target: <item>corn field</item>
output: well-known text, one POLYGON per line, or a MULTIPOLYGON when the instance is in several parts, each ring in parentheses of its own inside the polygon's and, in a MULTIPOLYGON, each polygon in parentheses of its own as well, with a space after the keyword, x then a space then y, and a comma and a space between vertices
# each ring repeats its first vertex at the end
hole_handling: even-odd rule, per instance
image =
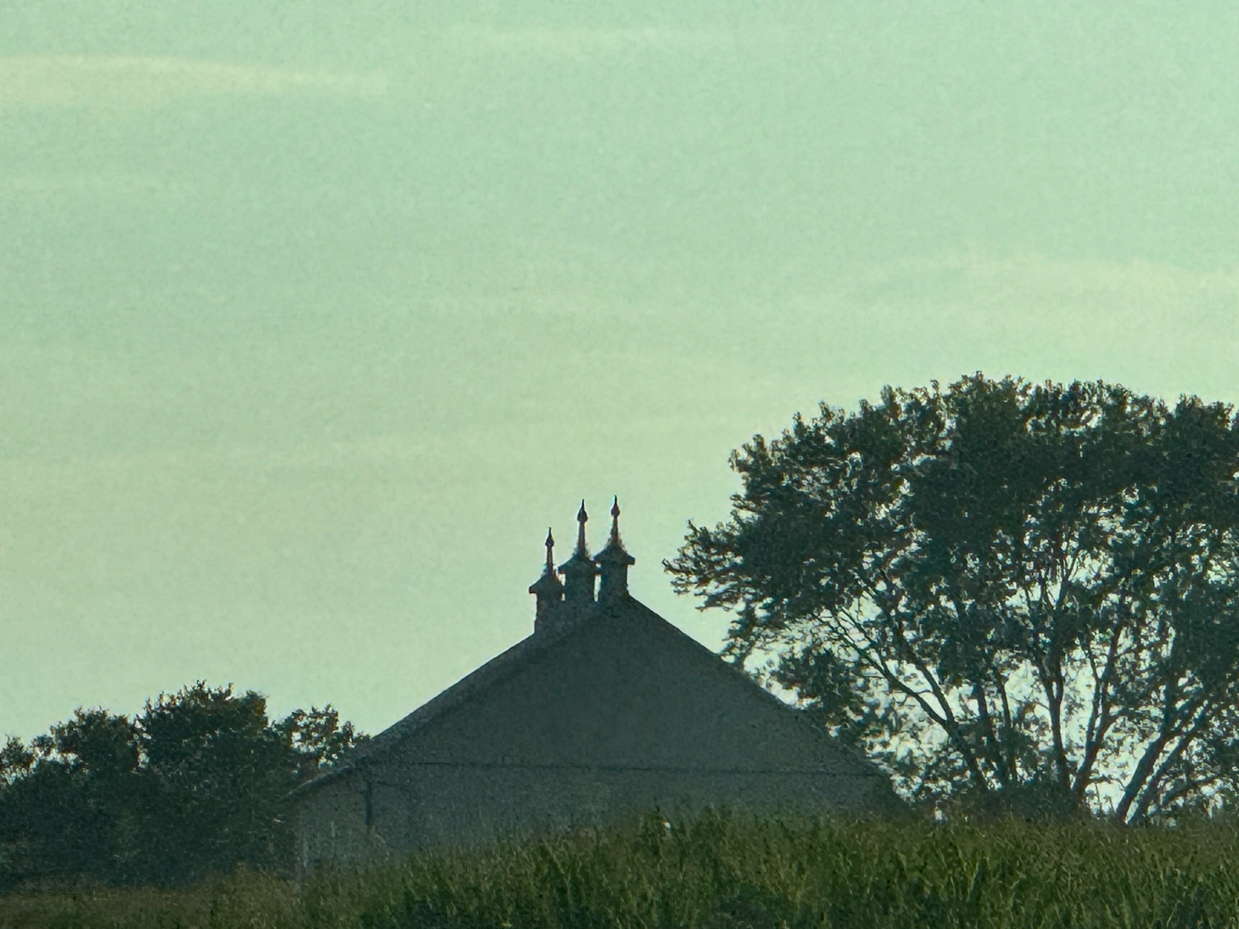
POLYGON ((232 929, 449 929, 700 927, 886 929, 920 927, 1167 929, 1239 926, 1239 825, 1205 819, 1169 828, 1125 828, 1098 821, 1049 825, 1010 821, 986 825, 831 818, 759 818, 710 810, 691 821, 668 824, 656 813, 624 826, 506 840, 476 851, 427 854, 369 869, 320 869, 301 882, 244 871, 183 890, 99 889, 0 897, 0 929, 133 927, 137 929, 232 929))

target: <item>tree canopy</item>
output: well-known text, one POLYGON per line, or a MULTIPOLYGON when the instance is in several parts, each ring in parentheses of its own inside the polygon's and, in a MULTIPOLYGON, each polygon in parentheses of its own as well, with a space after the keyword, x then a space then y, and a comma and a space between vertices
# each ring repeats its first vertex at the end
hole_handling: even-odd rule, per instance
POLYGON ((26 744, 12 737, 0 752, 0 887, 31 881, 85 877, 108 882, 177 883, 240 865, 281 869, 291 860, 292 836, 282 802, 289 791, 338 759, 348 748, 365 738, 332 707, 300 709, 277 721, 268 721, 265 698, 252 691, 234 695, 231 686, 212 688, 201 681, 172 695, 162 694, 132 720, 103 709, 77 710, 72 718, 26 744))
POLYGON ((1133 824, 1234 796, 1239 786, 1239 424, 1230 406, 1184 397, 1174 406, 1108 383, 1031 384, 1015 378, 991 380, 978 373, 946 388, 884 389, 880 401, 849 413, 823 404, 811 423, 797 415, 779 440, 756 436, 730 458, 743 483, 728 521, 710 529, 692 524, 678 556, 665 564, 677 590, 703 596, 702 607, 733 611, 725 653, 742 666, 756 651, 775 652, 775 661, 756 672, 793 690, 802 706, 837 734, 866 748, 892 772, 902 793, 931 805, 968 797, 973 809, 1101 813, 1103 789, 1110 794, 1109 816, 1133 824))

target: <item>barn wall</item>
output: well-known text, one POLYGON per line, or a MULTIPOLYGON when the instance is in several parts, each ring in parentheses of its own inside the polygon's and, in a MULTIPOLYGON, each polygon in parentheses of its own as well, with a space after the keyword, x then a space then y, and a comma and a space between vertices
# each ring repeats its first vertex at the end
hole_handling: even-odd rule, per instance
POLYGON ((841 811, 835 781, 819 774, 791 773, 714 773, 513 766, 418 765, 377 771, 392 798, 391 815, 377 825, 389 847, 396 851, 484 841, 511 831, 533 831, 547 826, 561 828, 580 823, 630 820, 657 807, 671 819, 700 810, 705 803, 771 811, 790 806, 812 814, 841 811))
POLYGON ((380 832, 374 828, 375 817, 371 803, 371 815, 367 817, 368 793, 374 793, 366 779, 358 772, 323 786, 297 804, 294 812, 297 841, 298 868, 309 869, 324 861, 356 863, 387 854, 387 849, 380 832))

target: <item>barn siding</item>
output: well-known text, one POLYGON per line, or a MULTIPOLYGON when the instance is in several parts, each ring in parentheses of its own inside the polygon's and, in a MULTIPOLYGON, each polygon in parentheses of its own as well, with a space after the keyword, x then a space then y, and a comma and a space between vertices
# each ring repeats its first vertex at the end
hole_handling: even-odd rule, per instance
POLYGON ((317 790, 311 801, 296 804, 294 820, 297 838, 298 866, 304 870, 325 861, 359 861, 371 856, 382 836, 366 823, 365 782, 359 773, 340 779, 317 790))

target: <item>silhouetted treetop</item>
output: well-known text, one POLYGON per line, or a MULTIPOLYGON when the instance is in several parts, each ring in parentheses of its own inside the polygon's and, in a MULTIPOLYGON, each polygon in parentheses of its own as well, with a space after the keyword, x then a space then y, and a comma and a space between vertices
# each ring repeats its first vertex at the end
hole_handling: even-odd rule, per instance
POLYGON ((796 415, 790 428, 772 442, 758 435, 730 458, 743 483, 728 521, 711 529, 692 524, 678 556, 665 564, 677 589, 734 613, 726 653, 742 664, 759 648, 779 654, 770 673, 838 734, 864 744, 897 774, 907 792, 933 801, 967 791, 981 798, 1029 795, 1062 810, 1080 809, 1099 783, 1119 784, 1114 814, 1128 822, 1204 802, 1207 791, 1225 796, 1239 787, 1235 720, 1239 688, 1239 425, 1228 405, 1183 396, 1174 406, 1108 383, 1032 384, 1013 377, 993 381, 978 373, 946 388, 884 389, 879 402, 848 412, 823 405, 812 422, 796 415))

